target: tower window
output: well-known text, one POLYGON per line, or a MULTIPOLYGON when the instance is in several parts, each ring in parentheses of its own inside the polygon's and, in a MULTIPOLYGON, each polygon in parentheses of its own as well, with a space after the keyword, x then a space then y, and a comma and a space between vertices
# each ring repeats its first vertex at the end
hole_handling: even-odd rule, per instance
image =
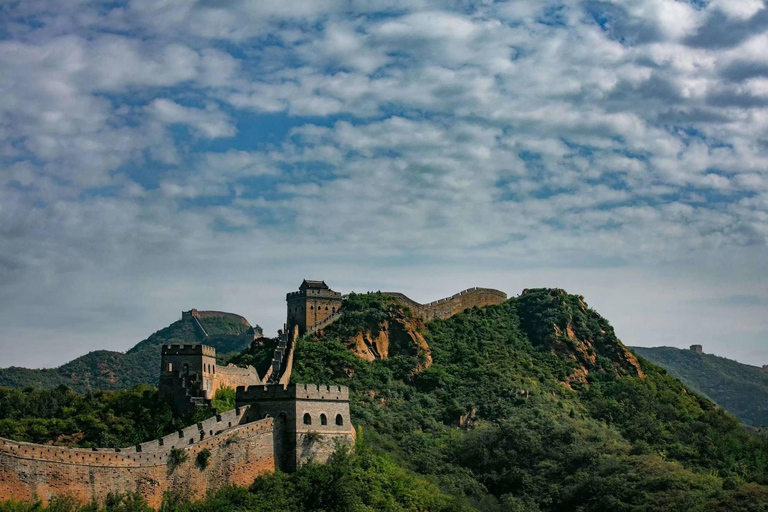
POLYGON ((303 417, 303 423, 306 425, 311 425, 312 423, 311 417, 309 413, 305 413, 303 417))
POLYGON ((327 425, 327 417, 325 414, 321 414, 320 417, 321 425, 327 425))
POLYGON ((341 426, 344 424, 342 415, 341 414, 337 414, 336 419, 336 425, 341 426))

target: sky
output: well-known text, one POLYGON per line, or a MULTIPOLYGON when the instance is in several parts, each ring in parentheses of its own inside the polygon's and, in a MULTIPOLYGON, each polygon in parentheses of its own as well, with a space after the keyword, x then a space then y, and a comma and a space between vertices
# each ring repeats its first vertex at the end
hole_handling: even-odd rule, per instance
POLYGON ((425 303, 473 286, 497 287, 513 297, 527 287, 558 287, 579 295, 610 321, 625 344, 647 346, 704 344, 704 351, 756 365, 768 364, 768 11, 764 0, 518 0, 513 2, 333 0, 119 0, 101 3, 72 0, 9 0, 0 4, 0 366, 50 367, 96 349, 125 350, 192 308, 236 311, 274 335, 285 318, 285 295, 306 279, 323 279, 337 291, 397 290, 425 303))

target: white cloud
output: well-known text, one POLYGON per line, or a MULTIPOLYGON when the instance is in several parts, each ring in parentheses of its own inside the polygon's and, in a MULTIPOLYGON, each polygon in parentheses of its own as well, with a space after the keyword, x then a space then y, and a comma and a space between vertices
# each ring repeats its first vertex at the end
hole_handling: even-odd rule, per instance
POLYGON ((147 112, 151 118, 165 124, 182 124, 190 126, 202 137, 209 138, 230 137, 236 134, 236 129, 228 117, 214 106, 210 105, 205 108, 186 107, 166 98, 159 98, 152 101, 146 108, 147 112))
MULTIPOLYGON (((508 280, 510 293, 534 284, 562 285, 547 275, 593 290, 609 306, 625 280, 637 284, 641 297, 679 293, 683 261, 700 280, 737 273, 723 288, 755 287, 754 294, 767 292, 759 283, 768 237, 768 97, 765 35, 748 27, 764 5, 754 1, 713 2, 704 9, 676 0, 475 3, 443 2, 229 2, 222 4, 176 0, 157 2, 134 0, 123 6, 98 10, 87 4, 24 2, 11 6, 13 20, 36 19, 39 25, 12 24, 0 46, 0 292, 7 330, 43 340, 54 327, 81 334, 127 306, 132 322, 147 314, 160 326, 185 300, 216 301, 238 310, 243 303, 268 312, 264 324, 279 326, 281 310, 272 299, 250 299, 260 279, 279 297, 300 272, 327 273, 356 290, 401 283, 446 294, 490 276, 473 269, 478 261, 508 280), (23 329, 23 305, 52 306, 66 303, 47 327, 23 329), (704 44, 695 37, 721 18, 741 30, 737 39, 704 44), (745 274, 697 263, 748 254, 745 274), (597 270, 583 279, 568 279, 581 268, 611 264, 602 270, 619 284, 592 286, 597 270), (641 288, 656 266, 673 269, 671 279, 641 288), (445 285, 429 275, 450 269, 452 279, 445 285), (76 300, 66 300, 66 289, 83 290, 76 300), (530 269, 543 282, 527 282, 530 269)), ((654 331, 614 309, 634 340, 654 331)), ((764 324, 739 316, 753 340, 764 324)), ((715 286, 691 286, 717 295, 715 286)))
POLYGON ((766 8, 765 0, 712 0, 708 6, 711 9, 717 9, 723 12, 729 17, 741 20, 745 20, 750 18, 760 11, 766 8))

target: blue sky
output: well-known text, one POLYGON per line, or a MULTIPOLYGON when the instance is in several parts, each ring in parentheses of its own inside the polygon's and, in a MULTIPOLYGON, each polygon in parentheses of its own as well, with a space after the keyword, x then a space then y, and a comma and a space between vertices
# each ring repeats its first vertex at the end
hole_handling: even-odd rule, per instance
POLYGON ((24 0, 0 8, 0 365, 50 366, 99 348, 124 350, 190 308, 231 310, 274 332, 284 321, 284 295, 306 278, 324 279, 341 292, 395 289, 427 302, 471 286, 491 286, 515 296, 526 287, 557 286, 582 295, 612 322, 625 343, 645 346, 704 344, 705 350, 755 364, 768 364, 768 10, 763 0, 514 1, 510 2, 375 1, 213 2, 138 0, 104 3, 24 0))

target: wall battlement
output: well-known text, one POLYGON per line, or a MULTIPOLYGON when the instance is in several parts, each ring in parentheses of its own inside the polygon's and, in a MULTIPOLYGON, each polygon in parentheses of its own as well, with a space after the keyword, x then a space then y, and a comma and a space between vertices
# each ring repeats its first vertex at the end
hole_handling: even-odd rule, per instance
POLYGON ((163 345, 161 351, 161 355, 167 356, 168 355, 175 355, 192 356, 203 355, 212 357, 216 357, 216 351, 214 347, 203 345, 179 345, 175 344, 173 345, 163 345))
POLYGON ((334 386, 307 384, 291 384, 286 386, 280 385, 262 385, 243 387, 238 387, 236 391, 237 403, 252 401, 277 400, 292 400, 296 399, 305 400, 338 401, 349 401, 349 389, 345 386, 334 386))

